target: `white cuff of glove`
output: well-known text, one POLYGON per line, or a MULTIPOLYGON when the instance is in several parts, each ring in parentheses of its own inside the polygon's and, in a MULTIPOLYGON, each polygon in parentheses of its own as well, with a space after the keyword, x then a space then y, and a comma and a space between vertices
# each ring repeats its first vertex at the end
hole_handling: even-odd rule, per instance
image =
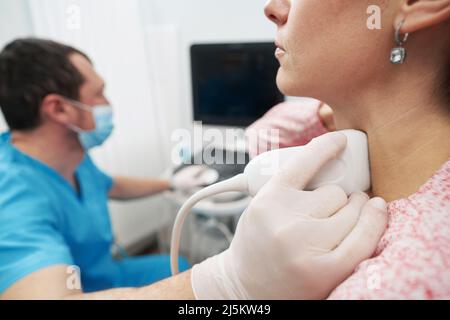
POLYGON ((196 299, 199 300, 248 300, 248 295, 241 283, 233 267, 230 250, 226 250, 225 252, 208 259, 201 263, 193 266, 191 274, 191 282, 193 291, 196 299))

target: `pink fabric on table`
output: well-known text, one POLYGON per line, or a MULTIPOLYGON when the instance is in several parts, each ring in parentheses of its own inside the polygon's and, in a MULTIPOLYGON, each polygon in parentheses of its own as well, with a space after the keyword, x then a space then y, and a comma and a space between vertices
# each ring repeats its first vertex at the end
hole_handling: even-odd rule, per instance
POLYGON ((388 203, 389 222, 387 230, 377 248, 374 257, 361 263, 350 277, 334 290, 328 299, 450 299, 450 158, 417 192, 406 198, 388 203))
POLYGON ((252 158, 260 153, 274 149, 295 146, 304 145, 314 138, 328 132, 319 117, 318 113, 321 102, 315 100, 309 99, 302 102, 288 102, 282 103, 274 107, 247 129, 246 134, 249 154, 252 158))

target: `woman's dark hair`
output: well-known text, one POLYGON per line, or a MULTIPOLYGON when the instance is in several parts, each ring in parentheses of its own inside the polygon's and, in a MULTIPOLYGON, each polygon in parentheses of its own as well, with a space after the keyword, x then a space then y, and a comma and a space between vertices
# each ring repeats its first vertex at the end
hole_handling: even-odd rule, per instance
POLYGON ((75 100, 79 99, 79 90, 84 81, 83 77, 69 59, 71 54, 80 54, 89 59, 85 54, 74 48, 53 41, 33 38, 17 39, 9 44, 0 52, 0 107, 10 130, 28 130, 36 128, 40 123, 40 107, 44 98, 49 94, 58 94, 75 100))

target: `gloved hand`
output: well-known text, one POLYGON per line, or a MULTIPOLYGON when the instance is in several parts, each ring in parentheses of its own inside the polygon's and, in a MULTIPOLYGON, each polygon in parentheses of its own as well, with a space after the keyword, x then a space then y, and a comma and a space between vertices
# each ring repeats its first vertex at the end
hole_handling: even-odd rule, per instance
POLYGON ((346 136, 336 132, 327 134, 315 139, 305 147, 305 152, 293 159, 285 166, 260 190, 240 219, 235 236, 229 249, 193 267, 191 278, 193 290, 197 299, 324 299, 335 288, 350 275, 358 264, 372 255, 386 227, 387 222, 386 203, 382 198, 369 199, 365 193, 355 193, 349 199, 340 187, 333 185, 326 186, 313 191, 301 191, 319 170, 346 147, 346 136))
POLYGON ((219 177, 218 173, 204 165, 193 165, 188 167, 184 168, 175 174, 170 181, 170 185, 172 189, 177 190, 186 191, 211 184, 216 182, 219 177))

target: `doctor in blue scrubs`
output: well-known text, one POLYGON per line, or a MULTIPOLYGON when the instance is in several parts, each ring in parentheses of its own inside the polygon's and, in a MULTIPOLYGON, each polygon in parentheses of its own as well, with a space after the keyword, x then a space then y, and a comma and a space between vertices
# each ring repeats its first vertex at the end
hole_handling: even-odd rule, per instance
MULTIPOLYGON (((102 144, 113 131, 112 110, 104 93, 104 81, 95 71, 89 58, 78 50, 55 42, 36 39, 21 39, 8 44, 0 54, 0 107, 11 131, 1 134, 0 140, 0 295, 13 286, 20 286, 38 273, 66 280, 74 265, 79 271, 83 293, 119 287, 135 287, 147 285, 170 276, 169 256, 161 255, 115 260, 110 251, 113 241, 108 208, 108 199, 128 200, 150 196, 171 188, 185 188, 182 184, 177 185, 163 180, 120 177, 112 178, 100 170, 88 155, 87 151, 102 144)), ((188 269, 188 264, 181 259, 182 269, 188 269)))

